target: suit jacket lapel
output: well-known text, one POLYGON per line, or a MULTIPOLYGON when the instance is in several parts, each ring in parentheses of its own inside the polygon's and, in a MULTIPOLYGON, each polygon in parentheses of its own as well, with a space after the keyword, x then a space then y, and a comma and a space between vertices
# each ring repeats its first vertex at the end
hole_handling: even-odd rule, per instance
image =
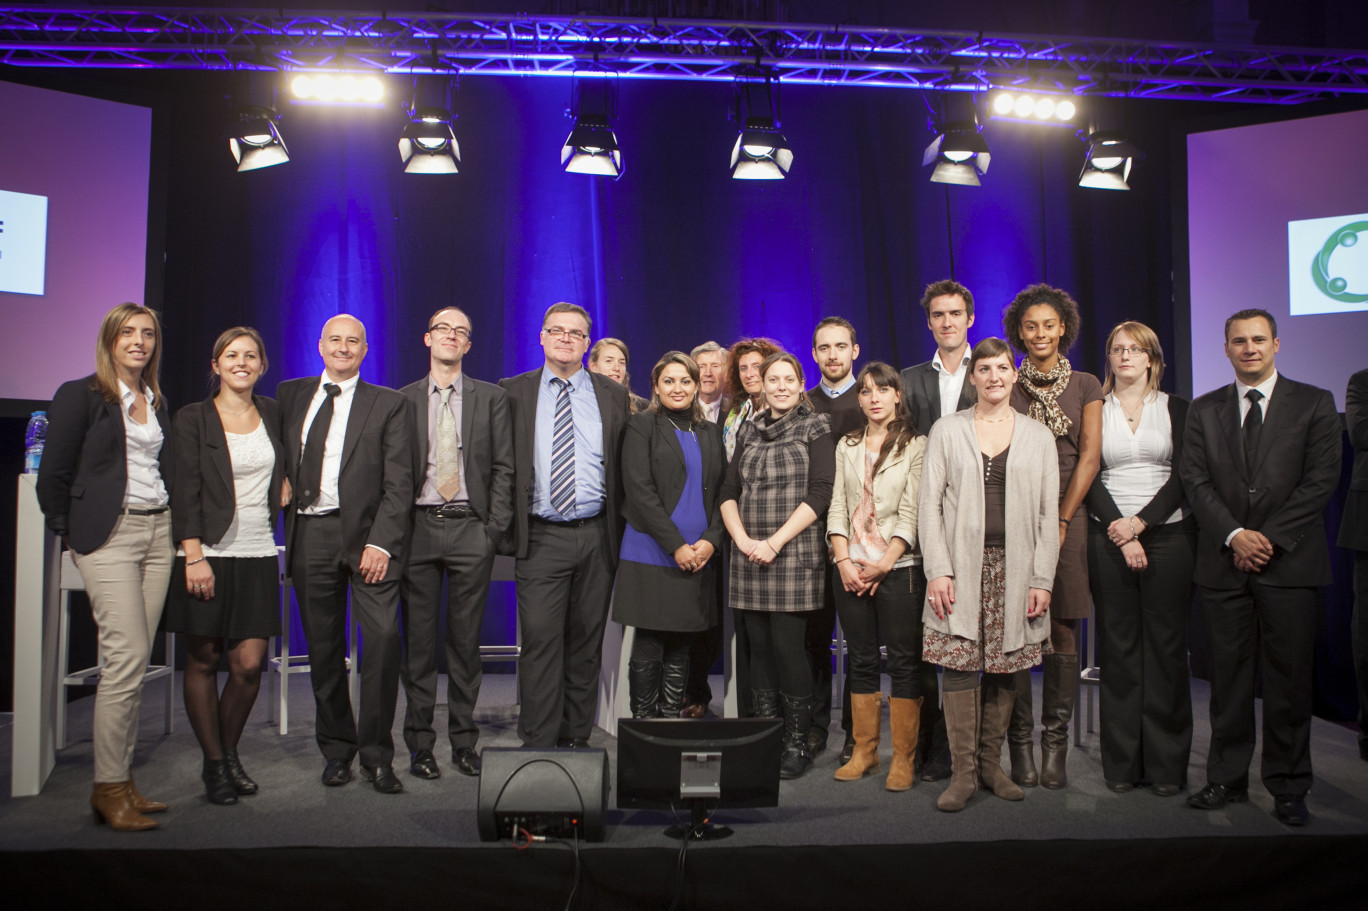
POLYGON ((681 465, 686 467, 685 457, 677 435, 674 431, 674 426, 668 417, 660 413, 656 418, 656 431, 664 437, 670 450, 677 456, 681 465))
POLYGON ((515 392, 522 401, 521 415, 522 429, 522 439, 527 440, 527 451, 530 459, 535 459, 535 444, 536 414, 540 389, 540 381, 543 368, 538 369, 523 375, 523 381, 515 392))
POLYGON ((204 442, 210 453, 210 458, 228 489, 233 490, 231 457, 227 447, 226 433, 224 429, 212 395, 204 403, 202 414, 204 429, 204 442))
POLYGON ((408 395, 416 407, 415 417, 415 427, 417 451, 423 462, 427 458, 429 430, 428 401, 431 393, 430 382, 430 377, 424 377, 416 388, 410 388, 408 395))
POLYGON ((1218 411, 1225 435, 1228 452, 1235 468, 1247 482, 1249 478, 1243 453, 1243 447, 1240 408, 1236 392, 1236 387, 1233 383, 1224 389, 1222 402, 1218 411))
POLYGON ((476 387, 474 381, 462 374, 462 414, 460 431, 461 447, 467 446, 473 432, 474 426, 476 387))
MULTIPOLYGON (((977 399, 976 389, 968 382, 968 376, 964 375, 961 390, 956 410, 963 410, 976 403, 977 399)), ((967 365, 963 365, 960 370, 968 370, 967 365)))
POLYGON ((338 472, 344 470, 357 445, 369 412, 375 402, 375 389, 359 379, 354 392, 345 432, 343 452, 338 472))
POLYGON ((1258 451, 1255 455, 1254 466, 1256 475, 1275 443, 1288 415, 1292 410, 1296 390, 1286 378, 1280 376, 1266 407, 1262 430, 1259 439, 1258 451))

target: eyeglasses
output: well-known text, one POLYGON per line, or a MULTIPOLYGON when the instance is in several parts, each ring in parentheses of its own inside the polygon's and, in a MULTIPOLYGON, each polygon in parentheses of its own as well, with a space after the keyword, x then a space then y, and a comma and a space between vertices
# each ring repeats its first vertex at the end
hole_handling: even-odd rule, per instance
POLYGON ((558 339, 565 337, 573 341, 583 341, 587 339, 589 335, 585 332, 577 329, 568 329, 558 326, 552 326, 543 328, 543 333, 551 338, 558 339))
POLYGON ((1132 357, 1137 357, 1142 354, 1148 355, 1148 349, 1137 346, 1130 346, 1126 347, 1118 346, 1113 346, 1110 350, 1110 355, 1114 357, 1120 357, 1124 355, 1128 355, 1132 357))
POLYGON ((456 327, 443 323, 439 323, 429 327, 428 333, 438 336, 442 336, 453 335, 460 340, 467 341, 471 338, 471 331, 463 327, 456 327))

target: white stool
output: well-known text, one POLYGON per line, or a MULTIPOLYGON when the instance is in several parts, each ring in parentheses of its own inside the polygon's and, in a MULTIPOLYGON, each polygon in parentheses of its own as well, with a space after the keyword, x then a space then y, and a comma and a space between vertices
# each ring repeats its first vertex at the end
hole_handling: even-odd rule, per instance
MULTIPOLYGON (((63 674, 61 681, 63 687, 97 685, 100 680, 105 660, 100 655, 96 666, 74 671, 68 670, 70 625, 70 592, 85 591, 85 585, 70 550, 61 553, 60 582, 60 602, 57 669, 63 674)), ((165 734, 173 733, 175 699, 174 667, 175 647, 175 633, 165 633, 165 665, 149 665, 145 672, 144 683, 165 677, 167 681, 165 707, 165 734)), ((67 746, 66 729, 66 700, 64 690, 56 700, 55 744, 57 749, 63 749, 67 746)))

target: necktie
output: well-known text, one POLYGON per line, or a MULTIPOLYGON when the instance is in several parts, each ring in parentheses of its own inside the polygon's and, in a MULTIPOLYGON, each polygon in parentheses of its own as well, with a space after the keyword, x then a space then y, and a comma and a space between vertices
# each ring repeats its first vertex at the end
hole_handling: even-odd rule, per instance
POLYGON ((460 492, 459 461, 460 442, 455 420, 449 405, 452 387, 448 387, 440 390, 439 413, 435 437, 436 447, 435 481, 438 494, 446 501, 450 501, 460 492))
POLYGON ((311 507, 317 502, 320 494, 323 461, 327 438, 333 415, 335 400, 341 390, 337 384, 325 383, 323 387, 326 395, 310 426, 304 448, 298 475, 297 506, 301 508, 311 507))
POLYGON ((1248 474, 1252 477, 1263 421, 1262 409, 1259 404, 1264 395, 1256 389, 1251 389, 1246 394, 1245 398, 1249 401, 1250 405, 1243 424, 1243 442, 1246 468, 1248 474))
POLYGON ((575 463, 574 430, 570 396, 570 387, 568 381, 553 377, 552 384, 559 387, 553 425, 550 489, 550 499, 552 507, 563 517, 569 518, 575 509, 575 463))

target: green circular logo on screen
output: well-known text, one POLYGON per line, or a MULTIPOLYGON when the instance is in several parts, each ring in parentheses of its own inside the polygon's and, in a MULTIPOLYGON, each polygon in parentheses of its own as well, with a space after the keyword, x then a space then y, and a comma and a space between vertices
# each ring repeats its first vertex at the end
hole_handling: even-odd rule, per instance
POLYGON ((1330 260, 1335 250, 1341 247, 1349 248, 1357 244, 1359 232, 1368 232, 1368 221, 1360 221, 1349 224, 1334 231, 1326 241, 1312 263, 1312 278, 1322 293, 1334 300, 1345 303, 1357 303, 1368 302, 1368 293, 1351 292, 1347 288, 1347 281, 1341 277, 1330 277, 1330 260))

